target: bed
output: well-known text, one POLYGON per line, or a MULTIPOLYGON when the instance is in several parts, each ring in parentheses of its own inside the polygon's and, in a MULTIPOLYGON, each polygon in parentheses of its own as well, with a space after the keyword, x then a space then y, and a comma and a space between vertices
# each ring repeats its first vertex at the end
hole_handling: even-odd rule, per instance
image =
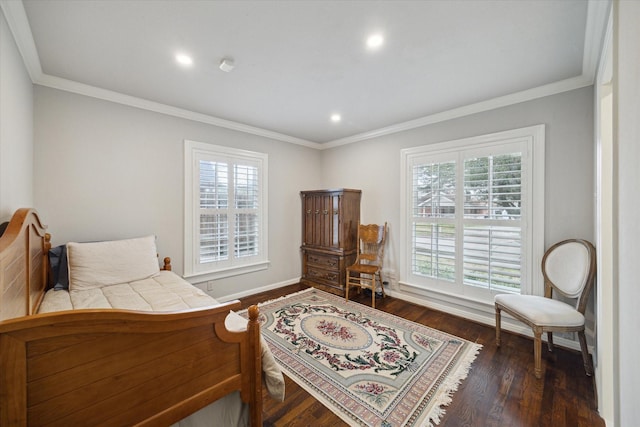
MULTIPOLYGON (((128 281, 118 289, 99 283, 92 288, 93 279, 107 281, 126 275, 117 263, 132 256, 115 255, 116 260, 91 257, 102 252, 82 246, 77 250, 68 245, 70 291, 57 291, 51 288, 49 261, 50 238, 35 209, 20 209, 13 216, 0 240, 0 426, 51 425, 198 425, 204 415, 210 425, 220 425, 214 407, 229 407, 224 399, 239 401, 250 426, 261 426, 263 389, 264 383, 272 397, 283 398, 282 376, 267 347, 262 345, 258 320, 259 310, 255 305, 248 309, 248 321, 233 313, 241 308, 239 300, 223 303, 207 299, 203 292, 194 287, 185 300, 195 301, 191 307, 164 300, 164 291, 153 293, 153 281, 174 281, 178 276, 170 272, 170 265, 166 259, 164 268, 148 278, 128 281), (147 292, 140 298, 152 308, 128 305, 139 287, 147 292), (72 293, 87 290, 95 294, 79 297, 82 303, 75 302, 72 293), (105 293, 111 293, 115 302, 104 303, 105 293), (267 375, 263 375, 263 364, 268 364, 267 375), (79 268, 88 260, 89 268, 79 268)), ((147 257, 141 270, 152 268, 147 257)))

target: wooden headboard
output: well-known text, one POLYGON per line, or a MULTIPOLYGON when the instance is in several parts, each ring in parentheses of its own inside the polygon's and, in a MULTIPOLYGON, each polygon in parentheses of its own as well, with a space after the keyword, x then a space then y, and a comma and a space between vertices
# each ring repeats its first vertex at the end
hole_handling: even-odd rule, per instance
POLYGON ((51 246, 50 237, 35 210, 27 208, 21 208, 16 211, 0 240, 0 320, 35 314, 46 290, 48 281, 48 252, 51 246))

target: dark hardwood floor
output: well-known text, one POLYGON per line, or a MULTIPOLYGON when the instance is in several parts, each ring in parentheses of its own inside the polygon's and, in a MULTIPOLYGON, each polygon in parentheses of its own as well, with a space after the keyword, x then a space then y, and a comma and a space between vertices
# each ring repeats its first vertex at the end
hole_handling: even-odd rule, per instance
MULTIPOLYGON (((558 427, 567 426, 604 427, 604 422, 597 413, 592 378, 585 375, 580 352, 556 347, 550 356, 543 346, 543 378, 539 380, 535 378, 533 370, 533 343, 531 339, 503 331, 501 348, 495 346, 495 328, 394 298, 388 297, 376 301, 376 308, 483 345, 468 376, 460 385, 438 426, 445 427, 533 426, 538 427, 549 426, 558 427)), ((344 422, 286 376, 286 397, 284 403, 276 402, 265 396, 264 403, 264 426, 345 426, 344 422)), ((241 299, 244 307, 272 299, 306 288, 304 285, 292 285, 241 299)), ((361 295, 351 299, 364 304, 370 304, 370 299, 361 295)))

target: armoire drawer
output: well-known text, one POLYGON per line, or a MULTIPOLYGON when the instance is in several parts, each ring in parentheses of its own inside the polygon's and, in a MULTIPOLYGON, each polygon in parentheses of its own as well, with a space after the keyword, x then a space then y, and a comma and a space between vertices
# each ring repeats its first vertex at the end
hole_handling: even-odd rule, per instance
POLYGON ((314 267, 308 264, 305 278, 312 281, 317 281, 317 282, 335 286, 341 282, 340 277, 340 272, 338 269, 330 270, 314 267))
POLYGON ((332 270, 338 271, 340 266, 340 257, 338 256, 329 255, 316 253, 312 253, 306 252, 306 262, 309 267, 318 267, 323 269, 332 270))

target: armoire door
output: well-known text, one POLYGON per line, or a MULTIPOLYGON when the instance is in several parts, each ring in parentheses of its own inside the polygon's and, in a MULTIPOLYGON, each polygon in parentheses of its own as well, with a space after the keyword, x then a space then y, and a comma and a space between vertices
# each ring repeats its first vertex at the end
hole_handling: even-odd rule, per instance
POLYGON ((315 211, 315 198, 311 195, 306 195, 303 198, 303 224, 302 228, 303 236, 303 246, 310 245, 314 245, 314 228, 315 222, 314 220, 316 216, 315 211))

